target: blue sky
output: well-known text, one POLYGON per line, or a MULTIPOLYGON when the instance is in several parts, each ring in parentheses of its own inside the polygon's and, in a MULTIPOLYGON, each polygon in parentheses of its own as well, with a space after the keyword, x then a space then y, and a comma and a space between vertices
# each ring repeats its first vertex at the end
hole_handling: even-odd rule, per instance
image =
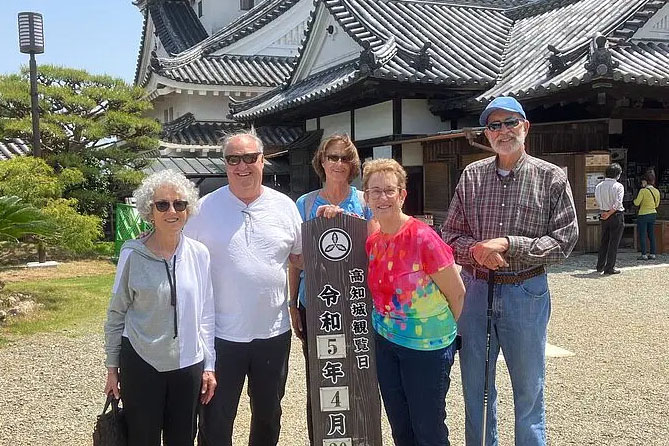
POLYGON ((132 0, 0 0, 0 74, 16 73, 22 65, 27 65, 29 56, 18 51, 17 13, 23 11, 41 12, 44 20, 45 46, 45 53, 37 56, 37 64, 54 64, 83 69, 95 74, 108 74, 132 82, 139 48, 142 23, 142 16, 138 8, 132 4, 132 0))

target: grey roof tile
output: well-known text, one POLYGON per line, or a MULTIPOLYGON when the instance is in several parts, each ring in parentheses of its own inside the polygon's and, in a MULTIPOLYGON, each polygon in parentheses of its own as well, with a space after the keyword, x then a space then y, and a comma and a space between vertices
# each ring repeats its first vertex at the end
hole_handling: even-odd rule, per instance
POLYGON ((177 54, 195 45, 208 37, 208 34, 202 25, 199 19, 186 0, 155 0, 149 2, 147 6, 150 16, 155 26, 156 32, 162 44, 167 52, 171 54, 177 54))
MULTIPOLYGON (((144 171, 148 174, 170 169, 182 173, 188 178, 218 177, 223 178, 227 177, 225 169, 225 163, 223 158, 201 157, 159 157, 154 160, 144 171)), ((287 160, 278 158, 274 158, 270 160, 265 159, 263 173, 265 176, 278 175, 289 175, 289 168, 287 160)))
POLYGON ((22 139, 14 138, 8 139, 0 140, 0 161, 10 159, 19 156, 29 155, 32 151, 31 147, 26 144, 22 139))
POLYGON ((289 75, 295 59, 290 57, 270 56, 257 55, 253 56, 243 55, 226 55, 216 56, 196 56, 190 59, 154 59, 152 66, 153 71, 165 77, 176 81, 195 84, 208 85, 260 86, 265 87, 273 87, 282 83, 289 75))
MULTIPOLYGON (((186 114, 169 123, 163 124, 163 131, 160 140, 174 144, 181 145, 184 150, 188 150, 189 146, 218 145, 220 139, 226 133, 242 130, 246 126, 238 122, 222 121, 197 121, 191 112, 186 114)), ((278 126, 264 126, 256 129, 257 134, 268 148, 273 149, 289 145, 300 137, 304 132, 300 127, 278 126)))

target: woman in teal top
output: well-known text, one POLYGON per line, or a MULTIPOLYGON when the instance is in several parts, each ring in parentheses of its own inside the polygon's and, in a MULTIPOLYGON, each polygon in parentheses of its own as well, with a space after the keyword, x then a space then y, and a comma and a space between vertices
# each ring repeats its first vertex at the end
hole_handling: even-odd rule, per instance
POLYGON ((654 186, 655 176, 653 171, 648 171, 644 176, 641 183, 641 188, 633 204, 639 207, 637 221, 637 225, 640 241, 640 245, 642 254, 637 260, 652 260, 656 258, 656 249, 654 227, 657 213, 656 209, 660 203, 660 193, 654 186), (646 243, 646 237, 650 242, 650 254, 647 256, 646 243))
MULTIPOLYGON (((373 231, 375 227, 371 220, 371 212, 365 203, 361 192, 351 185, 352 181, 359 175, 361 163, 355 146, 348 135, 335 135, 323 139, 313 158, 312 163, 314 169, 323 183, 323 188, 305 194, 299 198, 296 203, 303 221, 307 221, 317 217, 331 218, 343 212, 363 218, 369 221, 369 231, 373 231)), ((306 305, 304 272, 291 266, 289 270, 289 281, 290 297, 289 306, 292 326, 295 333, 302 341, 302 348, 305 359, 307 390, 307 422, 310 441, 313 444, 313 427, 311 418, 308 351, 306 332, 306 305)))

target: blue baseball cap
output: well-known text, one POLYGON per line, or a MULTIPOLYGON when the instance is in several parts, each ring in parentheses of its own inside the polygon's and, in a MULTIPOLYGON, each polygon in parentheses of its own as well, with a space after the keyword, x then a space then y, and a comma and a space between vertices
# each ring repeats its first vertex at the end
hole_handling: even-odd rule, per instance
POLYGON ((503 110, 518 113, 525 119, 527 119, 525 112, 522 106, 515 98, 506 96, 499 96, 489 103, 480 116, 479 122, 481 126, 487 126, 487 120, 490 114, 497 110, 503 110))

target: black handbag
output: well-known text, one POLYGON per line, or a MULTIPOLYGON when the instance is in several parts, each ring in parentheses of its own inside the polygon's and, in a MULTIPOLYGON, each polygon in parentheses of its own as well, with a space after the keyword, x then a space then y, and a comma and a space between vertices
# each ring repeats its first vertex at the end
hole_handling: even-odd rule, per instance
POLYGON ((119 408, 119 400, 115 399, 111 393, 107 398, 103 411, 97 418, 93 434, 93 446, 127 446, 127 429, 124 416, 123 408, 119 408), (111 411, 107 411, 111 405, 111 411))

